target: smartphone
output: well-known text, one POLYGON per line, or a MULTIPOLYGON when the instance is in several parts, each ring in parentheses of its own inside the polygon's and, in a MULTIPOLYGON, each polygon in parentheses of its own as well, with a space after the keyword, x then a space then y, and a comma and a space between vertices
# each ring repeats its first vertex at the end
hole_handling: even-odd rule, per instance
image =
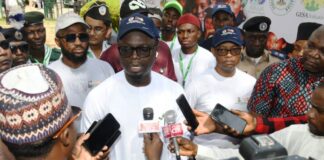
POLYGON ((94 121, 88 129, 86 133, 90 133, 93 129, 94 128, 95 128, 98 121, 94 121))
POLYGON ((188 123, 188 124, 191 128, 192 132, 193 131, 197 128, 199 124, 189 104, 187 100, 183 94, 181 94, 176 100, 176 101, 188 123))
POLYGON ((95 123, 94 126, 91 125, 89 133, 90 133, 90 138, 85 141, 83 145, 85 146, 92 155, 96 155, 105 145, 110 145, 107 147, 110 147, 119 136, 120 135, 119 131, 120 125, 119 123, 114 117, 111 113, 109 113, 103 119, 95 123))
POLYGON ((242 133, 246 125, 246 121, 242 119, 236 115, 234 114, 222 105, 217 103, 211 114, 212 118, 218 123, 222 125, 226 125, 234 129, 240 133, 242 133))

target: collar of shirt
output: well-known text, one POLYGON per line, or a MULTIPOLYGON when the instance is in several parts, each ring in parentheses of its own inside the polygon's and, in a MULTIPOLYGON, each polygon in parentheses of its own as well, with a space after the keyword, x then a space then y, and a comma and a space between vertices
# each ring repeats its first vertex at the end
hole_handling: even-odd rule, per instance
MULTIPOLYGON (((102 46, 102 50, 100 54, 100 56, 101 56, 103 52, 111 46, 106 40, 104 42, 103 40, 102 46)), ((95 58, 96 57, 94 53, 91 49, 90 47, 90 45, 87 53, 88 57, 95 58)))
POLYGON ((264 62, 270 62, 270 51, 266 50, 264 50, 264 54, 260 57, 256 58, 249 57, 246 53, 246 52, 244 49, 242 56, 242 60, 246 60, 256 65, 264 62))

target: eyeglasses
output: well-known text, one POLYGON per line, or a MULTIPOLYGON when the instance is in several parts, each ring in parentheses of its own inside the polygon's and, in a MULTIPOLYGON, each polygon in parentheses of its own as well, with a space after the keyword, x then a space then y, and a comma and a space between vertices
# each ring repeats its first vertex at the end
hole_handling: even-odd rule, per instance
POLYGON ((9 48, 9 42, 5 40, 4 40, 0 42, 0 46, 1 48, 6 50, 7 49, 9 48))
POLYGON ((118 47, 120 55, 120 56, 124 58, 128 58, 132 56, 134 52, 135 49, 136 51, 136 55, 141 58, 144 58, 149 57, 153 48, 154 47, 146 47, 142 46, 138 47, 120 46, 118 47))
POLYGON ((18 50, 18 49, 22 52, 28 52, 28 44, 23 44, 19 45, 10 45, 10 48, 13 53, 17 52, 18 50))
POLYGON ((89 37, 88 33, 81 33, 77 34, 68 34, 64 36, 58 37, 60 38, 64 38, 66 42, 71 43, 75 42, 77 37, 78 38, 80 38, 78 39, 82 42, 87 42, 89 41, 89 37))
POLYGON ((81 113, 81 109, 77 107, 73 106, 71 106, 73 114, 71 118, 65 123, 61 129, 57 132, 56 133, 53 137, 53 139, 57 139, 60 135, 61 134, 62 134, 64 130, 70 126, 80 115, 81 113))
POLYGON ((241 48, 233 48, 229 49, 221 48, 216 48, 216 51, 217 55, 221 56, 225 56, 229 53, 234 56, 242 54, 241 53, 241 48))

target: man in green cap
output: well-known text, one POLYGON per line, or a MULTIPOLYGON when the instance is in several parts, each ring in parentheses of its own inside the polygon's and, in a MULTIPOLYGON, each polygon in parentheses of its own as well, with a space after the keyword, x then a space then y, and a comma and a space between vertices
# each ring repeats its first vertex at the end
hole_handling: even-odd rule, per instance
POLYGON ((60 57, 60 53, 59 50, 50 48, 49 46, 45 44, 46 38, 46 30, 43 23, 44 16, 41 12, 33 11, 31 12, 26 12, 24 16, 25 16, 25 21, 23 29, 24 36, 29 46, 29 51, 30 59, 32 63, 40 63, 46 65, 47 65, 51 62, 56 60, 60 57))
POLYGON ((164 5, 163 12, 161 28, 161 40, 165 42, 169 47, 172 54, 173 54, 173 51, 177 48, 181 48, 181 46, 178 40, 176 33, 176 27, 177 21, 180 17, 182 15, 183 9, 181 5, 176 1, 169 1, 164 5))

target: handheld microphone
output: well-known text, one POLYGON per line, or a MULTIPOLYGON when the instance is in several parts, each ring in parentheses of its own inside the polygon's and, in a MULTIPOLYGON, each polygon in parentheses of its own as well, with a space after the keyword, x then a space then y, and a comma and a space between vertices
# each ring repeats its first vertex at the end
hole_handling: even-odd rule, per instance
POLYGON ((139 123, 138 130, 139 133, 155 133, 160 132, 160 126, 159 121, 155 121, 153 120, 154 116, 154 113, 152 108, 148 107, 143 109, 143 115, 144 121, 142 121, 139 123))
POLYGON ((183 133, 181 124, 180 123, 176 123, 176 119, 177 115, 175 111, 173 110, 169 110, 164 114, 165 122, 168 125, 164 127, 163 128, 163 132, 165 137, 167 138, 171 138, 173 142, 175 149, 176 159, 179 160, 181 159, 179 151, 179 146, 177 142, 176 137, 181 136, 182 136, 183 133))
POLYGON ((149 107, 147 107, 143 109, 143 114, 144 120, 153 120, 154 114, 153 109, 149 107))

